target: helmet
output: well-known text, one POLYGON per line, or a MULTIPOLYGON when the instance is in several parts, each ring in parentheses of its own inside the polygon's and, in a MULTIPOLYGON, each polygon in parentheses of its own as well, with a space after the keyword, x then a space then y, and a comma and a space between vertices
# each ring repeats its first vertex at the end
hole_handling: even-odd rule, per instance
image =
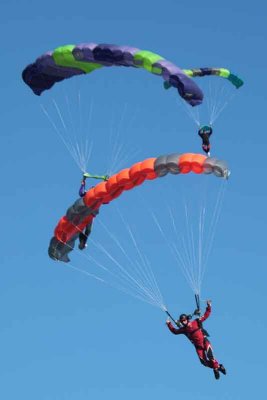
POLYGON ((179 318, 179 321, 182 322, 184 320, 188 320, 188 318, 189 320, 188 315, 184 314, 181 314, 179 318))
POLYGON ((199 132, 201 134, 205 134, 205 133, 209 135, 213 134, 212 133, 212 127, 208 125, 203 125, 205 126, 200 127, 199 132))

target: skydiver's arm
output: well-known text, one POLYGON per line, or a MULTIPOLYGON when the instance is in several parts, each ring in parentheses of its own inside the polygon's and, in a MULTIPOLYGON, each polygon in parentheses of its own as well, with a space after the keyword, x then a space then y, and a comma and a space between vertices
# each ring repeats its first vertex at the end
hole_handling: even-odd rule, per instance
POLYGON ((185 330, 184 328, 180 328, 178 329, 174 327, 170 321, 166 322, 166 323, 169 329, 172 333, 178 335, 178 334, 182 334, 186 331, 185 330))
POLYGON ((107 181, 109 177, 108 175, 93 175, 88 173, 84 173, 84 177, 87 178, 99 179, 105 181, 107 181))
POLYGON ((210 316, 211 312, 211 306, 209 303, 206 308, 206 310, 203 316, 202 316, 198 319, 202 322, 204 321, 210 316))
POLYGON ((90 178, 97 179, 101 180, 106 181, 108 180, 108 176, 106 175, 98 176, 100 175, 91 175, 90 178))

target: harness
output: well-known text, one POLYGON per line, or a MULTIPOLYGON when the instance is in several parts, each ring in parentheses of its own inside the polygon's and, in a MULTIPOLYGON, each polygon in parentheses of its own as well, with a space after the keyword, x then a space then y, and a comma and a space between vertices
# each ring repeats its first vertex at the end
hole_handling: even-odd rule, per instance
MULTIPOLYGON (((210 336, 206 329, 203 328, 203 324, 202 321, 199 320, 201 319, 197 319, 197 323, 198 323, 199 330, 201 330, 204 336, 204 337, 208 337, 210 336)), ((195 331, 197 331, 196 329, 195 331)))
MULTIPOLYGON (((210 336, 206 329, 203 328, 202 320, 201 322, 199 318, 197 319, 196 319, 198 326, 198 328, 190 332, 190 336, 194 334, 199 331, 201 331, 204 337, 204 340, 208 337, 210 336)), ((186 333, 187 338, 193 343, 194 342, 190 339, 189 334, 186 333)))

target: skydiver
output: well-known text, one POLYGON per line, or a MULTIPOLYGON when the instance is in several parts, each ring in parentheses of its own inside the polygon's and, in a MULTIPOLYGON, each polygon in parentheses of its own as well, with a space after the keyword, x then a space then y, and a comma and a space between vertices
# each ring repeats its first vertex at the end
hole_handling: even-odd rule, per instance
POLYGON ((178 329, 174 327, 169 319, 166 322, 169 329, 173 334, 184 334, 191 342, 194 345, 200 361, 204 366, 213 369, 215 379, 220 379, 220 372, 226 375, 226 370, 223 365, 218 362, 214 357, 213 350, 210 342, 207 337, 208 335, 207 331, 203 328, 202 324, 209 316, 211 312, 211 301, 208 299, 205 314, 191 321, 189 320, 193 317, 191 315, 181 314, 178 321, 177 325, 182 327, 178 329))
MULTIPOLYGON (((83 232, 80 232, 79 237, 79 244, 78 246, 80 250, 86 249, 87 245, 87 241, 92 229, 92 220, 85 228, 83 232)), ((79 195, 80 197, 84 197, 87 191, 86 190, 86 179, 89 178, 100 179, 104 181, 107 181, 109 177, 106 175, 102 176, 92 175, 85 173, 81 182, 81 185, 79 191, 79 195)))
POLYGON ((198 131, 198 135, 201 137, 202 141, 202 148, 205 153, 209 156, 210 156, 210 136, 211 136, 213 131, 211 126, 205 125, 206 126, 202 126, 198 131))

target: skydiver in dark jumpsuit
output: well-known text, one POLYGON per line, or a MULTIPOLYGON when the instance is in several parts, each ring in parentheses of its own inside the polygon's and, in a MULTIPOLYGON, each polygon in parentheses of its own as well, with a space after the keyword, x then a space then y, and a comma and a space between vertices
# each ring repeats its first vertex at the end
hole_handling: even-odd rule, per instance
MULTIPOLYGON (((108 175, 101 176, 95 175, 91 175, 86 173, 86 174, 83 175, 83 180, 82 178, 81 185, 79 191, 79 195, 80 197, 84 197, 86 194, 86 179, 89 178, 100 179, 104 181, 107 181, 109 177, 108 176, 108 175)), ((80 250, 82 250, 87 247, 87 241, 92 229, 92 222, 90 222, 85 228, 84 232, 80 232, 79 237, 79 244, 78 246, 80 250)))
POLYGON ((201 137, 202 141, 202 148, 205 153, 209 156, 210 156, 210 146, 211 148, 210 141, 210 136, 211 136, 213 131, 211 126, 205 125, 206 126, 202 126, 198 131, 198 135, 201 137))

